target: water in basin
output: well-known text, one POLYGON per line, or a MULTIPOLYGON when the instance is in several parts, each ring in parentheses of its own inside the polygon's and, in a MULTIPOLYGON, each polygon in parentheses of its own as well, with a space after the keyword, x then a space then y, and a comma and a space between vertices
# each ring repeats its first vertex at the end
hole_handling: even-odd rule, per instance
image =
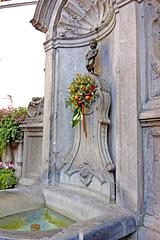
POLYGON ((76 222, 54 211, 47 208, 39 208, 41 209, 31 210, 29 211, 11 215, 6 217, 0 218, 0 229, 11 230, 23 231, 27 231, 40 230, 40 231, 53 229, 62 228, 66 227, 76 222), (36 228, 38 225, 39 229, 36 228))

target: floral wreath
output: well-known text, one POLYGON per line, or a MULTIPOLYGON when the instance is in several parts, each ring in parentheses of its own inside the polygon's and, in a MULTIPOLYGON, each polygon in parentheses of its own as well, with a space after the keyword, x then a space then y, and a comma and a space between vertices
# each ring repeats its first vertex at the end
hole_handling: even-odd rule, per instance
POLYGON ((70 107, 73 113, 72 120, 72 128, 76 126, 78 122, 82 119, 82 124, 85 135, 87 138, 87 134, 85 121, 85 117, 84 115, 85 111, 89 109, 94 101, 95 101, 96 96, 95 91, 96 93, 96 86, 95 82, 92 78, 91 76, 87 75, 76 74, 68 89, 69 96, 65 100, 66 107, 70 107))

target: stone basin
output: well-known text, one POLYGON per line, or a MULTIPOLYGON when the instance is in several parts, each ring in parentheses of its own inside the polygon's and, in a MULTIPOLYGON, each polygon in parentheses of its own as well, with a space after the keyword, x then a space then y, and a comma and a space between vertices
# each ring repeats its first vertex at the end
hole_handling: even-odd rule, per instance
POLYGON ((73 222, 70 226, 57 228, 58 229, 39 231, 22 231, 0 230, 0 239, 44 239, 46 236, 48 239, 63 240, 76 240, 80 239, 87 240, 91 239, 104 240, 115 240, 122 239, 127 236, 136 231, 136 224, 135 217, 130 213, 124 210, 120 209, 115 205, 108 205, 103 201, 101 201, 91 196, 86 195, 84 191, 77 191, 63 187, 29 186, 31 187, 19 187, 15 189, 3 191, 0 191, 0 197, 1 201, 0 210, 0 218, 19 213, 39 208, 48 208, 57 212, 73 220, 73 222))

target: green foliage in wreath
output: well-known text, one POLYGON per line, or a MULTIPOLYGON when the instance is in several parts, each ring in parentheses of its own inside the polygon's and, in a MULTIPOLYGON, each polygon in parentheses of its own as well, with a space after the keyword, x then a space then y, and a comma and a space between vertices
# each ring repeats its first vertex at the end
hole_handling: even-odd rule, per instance
POLYGON ((68 88, 68 96, 65 100, 66 107, 70 107, 72 112, 73 112, 72 121, 72 127, 75 127, 82 117, 84 117, 84 111, 85 111, 90 108, 92 104, 95 100, 96 96, 95 94, 96 90, 96 84, 95 82, 90 75, 84 75, 77 73, 73 79, 73 80, 68 88))

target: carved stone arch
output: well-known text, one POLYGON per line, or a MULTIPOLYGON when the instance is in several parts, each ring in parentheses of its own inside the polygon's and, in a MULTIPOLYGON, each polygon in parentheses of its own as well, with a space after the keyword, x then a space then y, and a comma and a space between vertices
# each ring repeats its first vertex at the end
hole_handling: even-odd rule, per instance
POLYGON ((32 25, 38 30, 45 33, 48 31, 49 26, 51 19, 53 9, 56 3, 56 1, 50 0, 39 0, 37 4, 33 19, 31 21, 32 25))
POLYGON ((53 39, 57 46, 65 45, 66 47, 69 46, 87 45, 91 39, 97 37, 100 39, 109 34, 115 25, 115 11, 113 7, 112 1, 108 0, 90 0, 86 1, 82 0, 66 0, 62 1, 58 0, 40 0, 38 2, 34 16, 31 22, 34 27, 39 30, 46 33, 48 31, 50 31, 50 35, 52 34, 53 39))

